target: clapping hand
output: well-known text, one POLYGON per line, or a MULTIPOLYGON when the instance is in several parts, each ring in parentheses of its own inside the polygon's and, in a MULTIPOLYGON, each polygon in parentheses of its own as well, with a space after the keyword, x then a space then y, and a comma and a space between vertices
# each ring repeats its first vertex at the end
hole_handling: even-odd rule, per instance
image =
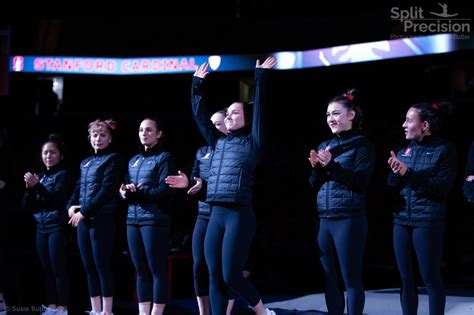
POLYGON ((404 176, 408 169, 406 165, 397 158, 395 153, 393 152, 395 151, 391 151, 391 156, 388 161, 388 163, 390 167, 395 174, 400 174, 398 175, 404 176))

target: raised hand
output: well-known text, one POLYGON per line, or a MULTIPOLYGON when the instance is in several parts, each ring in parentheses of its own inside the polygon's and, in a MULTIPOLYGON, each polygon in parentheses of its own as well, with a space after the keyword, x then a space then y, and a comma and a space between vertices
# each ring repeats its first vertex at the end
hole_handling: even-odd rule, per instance
POLYGON ((207 62, 205 62, 197 68, 194 74, 195 77, 198 77, 203 79, 210 73, 207 71, 209 64, 208 62, 207 62))
POLYGON ((276 64, 276 58, 272 56, 269 56, 261 65, 259 59, 257 59, 256 64, 256 68, 260 68, 269 69, 273 68, 276 64))
POLYGON ((188 187, 189 183, 188 179, 185 173, 178 171, 178 175, 167 176, 165 179, 165 183, 169 185, 170 187, 175 188, 184 188, 188 187))

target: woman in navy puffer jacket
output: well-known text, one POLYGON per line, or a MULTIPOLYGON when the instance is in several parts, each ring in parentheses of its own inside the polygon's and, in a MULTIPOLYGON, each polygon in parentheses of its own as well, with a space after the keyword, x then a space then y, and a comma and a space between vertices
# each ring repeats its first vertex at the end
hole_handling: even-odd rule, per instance
POLYGON ((270 69, 276 64, 275 57, 269 57, 261 64, 257 60, 256 71, 256 83, 253 116, 252 120, 249 104, 241 102, 234 102, 228 109, 225 123, 229 134, 223 137, 211 123, 207 110, 207 104, 203 87, 204 79, 207 75, 208 62, 202 65, 195 72, 192 85, 192 107, 194 116, 201 133, 214 151, 210 166, 206 200, 212 207, 211 215, 205 238, 204 251, 210 274, 210 296, 212 313, 218 315, 225 315, 229 297, 229 287, 243 297, 251 306, 258 315, 274 314, 274 312, 265 308, 258 293, 248 280, 243 277, 242 273, 256 228, 255 216, 252 207, 252 198, 253 176, 257 163, 262 153, 265 136, 264 98, 266 78, 270 69))
POLYGON ((171 220, 171 213, 173 190, 164 182, 167 176, 176 174, 176 168, 170 153, 162 147, 163 132, 157 118, 145 118, 139 126, 139 136, 141 144, 140 153, 136 155, 129 161, 127 183, 120 186, 120 193, 123 199, 128 203, 127 226, 127 238, 132 260, 137 272, 137 285, 139 308, 139 315, 145 315, 154 314, 159 315, 163 314, 167 298, 168 284, 166 264, 168 249, 168 243, 171 220))
POLYGON ((41 157, 46 170, 38 175, 28 172, 23 176, 26 186, 23 202, 24 208, 33 211, 36 224, 36 248, 43 269, 45 273, 47 300, 47 305, 44 309, 44 314, 67 314, 67 310, 69 286, 66 265, 66 241, 64 233, 64 226, 67 220, 66 204, 74 188, 74 182, 72 174, 63 166, 63 148, 62 141, 58 135, 51 134, 42 146, 41 157))
POLYGON ((110 148, 113 133, 117 124, 112 120, 97 120, 89 124, 88 130, 90 143, 94 152, 93 155, 83 160, 80 165, 81 173, 73 194, 68 204, 69 222, 73 227, 77 227, 77 236, 79 248, 84 267, 86 271, 90 298, 92 309, 91 314, 97 314, 101 312, 112 313, 113 299, 113 276, 111 266, 115 232, 115 220, 114 213, 118 208, 118 204, 120 199, 118 191, 125 175, 125 168, 122 158, 110 148))
POLYGON ((349 315, 362 315, 365 302, 365 296, 361 273, 368 227, 365 211, 365 200, 366 190, 370 180, 374 165, 374 150, 367 138, 361 135, 362 115, 354 89, 331 100, 327 108, 327 122, 335 138, 319 144, 318 151, 311 149, 309 160, 313 168, 310 183, 314 188, 318 189, 317 202, 320 221, 317 242, 321 255, 320 260, 325 273, 326 283, 325 297, 329 315, 342 315, 344 311, 344 291, 339 286, 336 258, 337 256, 347 292, 347 307, 349 315))
POLYGON ((417 314, 418 303, 413 262, 413 254, 417 257, 420 272, 428 292, 430 315, 439 315, 444 314, 445 302, 445 296, 441 274, 441 264, 446 202, 456 176, 457 162, 455 146, 438 136, 443 119, 450 111, 450 103, 421 103, 411 106, 406 115, 406 119, 403 125, 405 132, 405 138, 410 141, 407 146, 396 154, 392 151, 388 163, 391 169, 388 179, 388 185, 399 190, 402 198, 402 205, 394 215, 393 244, 398 267, 402 279, 401 302, 402 310, 404 315, 412 315, 417 314))

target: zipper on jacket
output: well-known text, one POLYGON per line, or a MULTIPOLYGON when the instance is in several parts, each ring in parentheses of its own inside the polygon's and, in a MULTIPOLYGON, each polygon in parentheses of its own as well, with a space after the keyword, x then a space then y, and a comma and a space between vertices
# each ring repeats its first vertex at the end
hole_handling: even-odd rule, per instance
MULTIPOLYGON (((326 207, 327 213, 326 217, 329 218, 330 218, 329 200, 329 196, 331 188, 331 180, 327 182, 327 186, 328 186, 326 194, 326 207)), ((340 139, 336 139, 336 144, 330 147, 335 147, 340 145, 341 144, 341 140, 340 139)), ((327 143, 326 148, 328 145, 332 145, 331 141, 327 143)))
MULTIPOLYGON (((411 220, 412 219, 411 204, 412 197, 414 194, 415 193, 413 189, 411 189, 411 191, 409 195, 408 206, 407 204, 407 209, 409 220, 411 220)), ((420 155, 420 151, 422 153, 423 149, 422 151, 418 146, 416 154, 414 156, 413 164, 411 165, 416 165, 418 159, 420 155)))
MULTIPOLYGON (((137 170, 135 184, 136 182, 138 186, 138 184, 139 175, 141 168, 141 167, 145 160, 145 157, 143 157, 143 159, 139 165, 137 170)), ((137 206, 138 205, 134 205, 134 218, 136 223, 138 224, 137 206)))
POLYGON ((86 205, 87 186, 88 173, 92 164, 95 162, 95 157, 92 157, 91 161, 88 163, 85 176, 84 189, 84 195, 82 199, 83 199, 83 205, 86 205))
POLYGON ((220 176, 222 164, 223 163, 223 159, 226 145, 228 138, 226 137, 224 141, 223 147, 222 149, 221 158, 218 170, 216 182, 215 187, 214 197, 216 195, 217 191, 218 184, 220 176))

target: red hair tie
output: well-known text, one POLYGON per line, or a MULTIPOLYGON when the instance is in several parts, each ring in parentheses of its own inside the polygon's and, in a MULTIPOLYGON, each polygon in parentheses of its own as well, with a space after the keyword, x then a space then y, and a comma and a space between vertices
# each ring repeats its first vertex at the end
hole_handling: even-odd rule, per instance
POLYGON ((346 94, 344 95, 348 100, 353 101, 354 100, 354 96, 349 94, 346 94))
POLYGON ((437 103, 432 103, 431 105, 433 109, 438 110, 439 108, 439 104, 437 103))
POLYGON ((115 130, 116 126, 117 126, 115 122, 101 121, 99 122, 102 123, 109 127, 111 130, 115 130))

